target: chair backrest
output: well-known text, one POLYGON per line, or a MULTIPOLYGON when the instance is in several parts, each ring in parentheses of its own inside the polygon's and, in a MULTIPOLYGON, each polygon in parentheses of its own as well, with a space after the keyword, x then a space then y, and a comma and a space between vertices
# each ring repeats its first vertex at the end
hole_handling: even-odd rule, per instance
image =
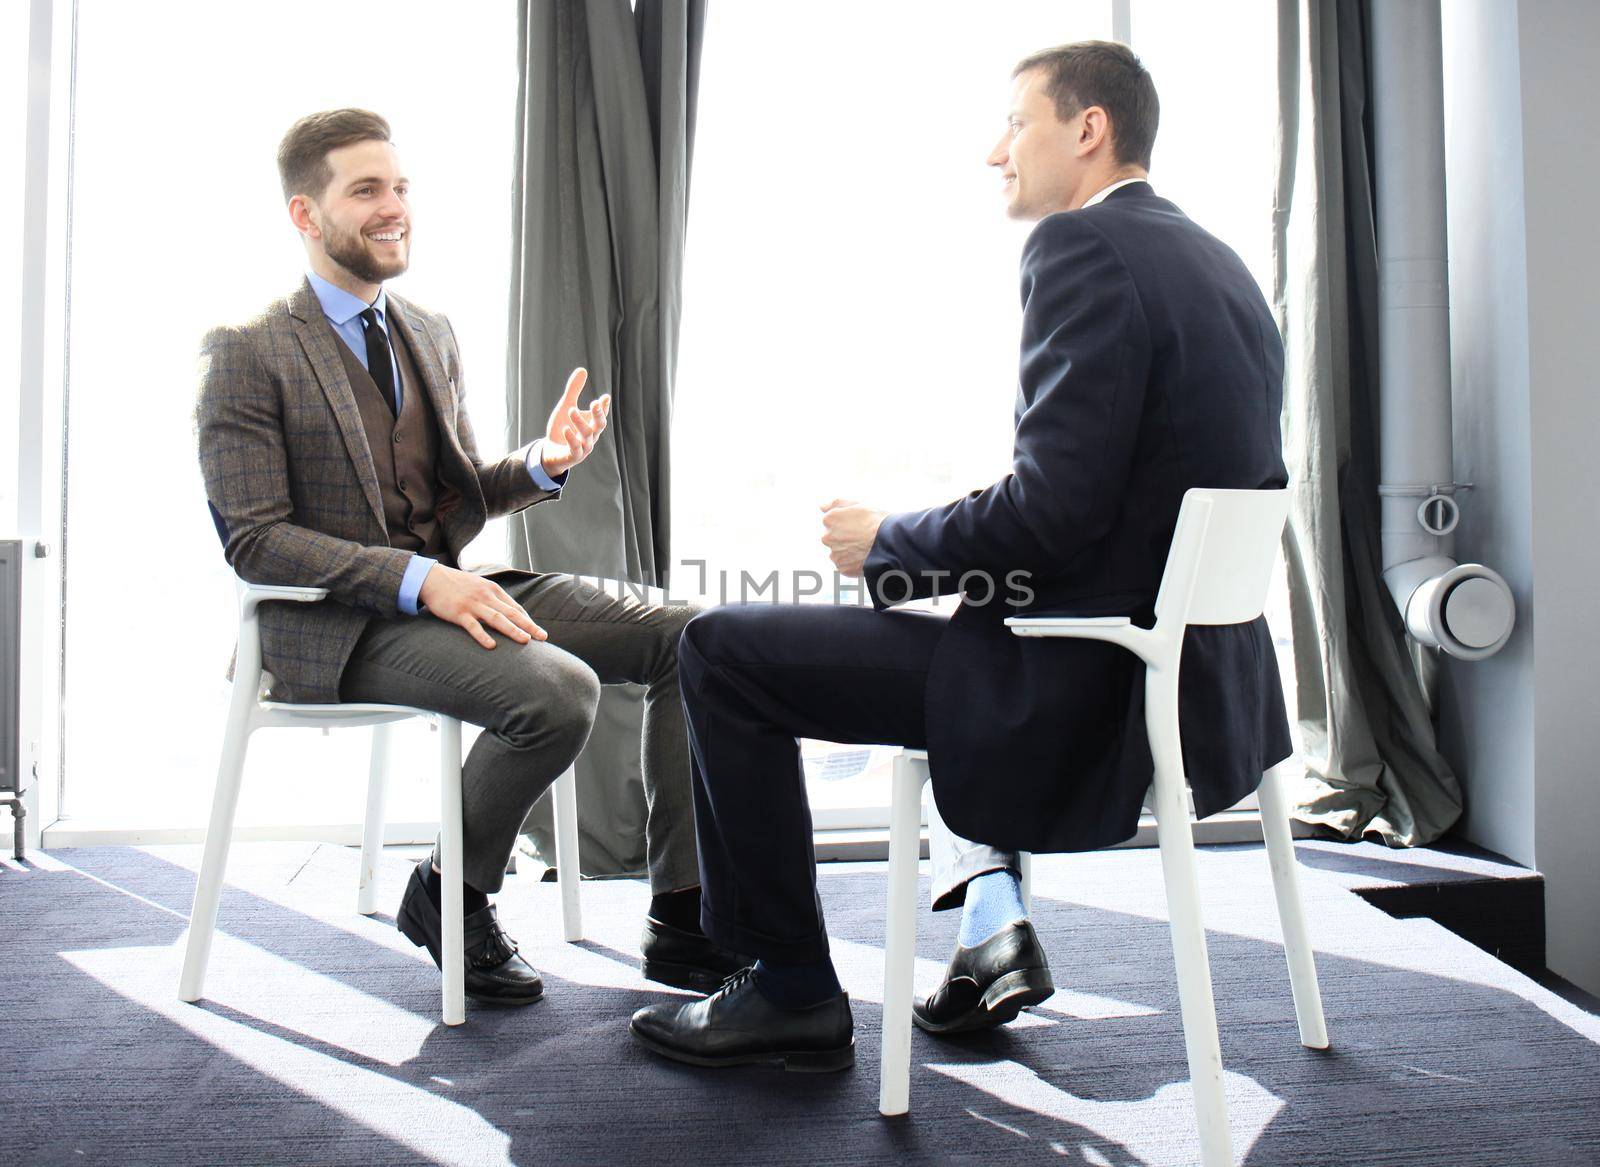
POLYGON ((1287 490, 1236 490, 1192 488, 1184 496, 1156 604, 1158 626, 1172 620, 1186 624, 1223 625, 1246 622, 1261 616, 1290 501, 1287 490))

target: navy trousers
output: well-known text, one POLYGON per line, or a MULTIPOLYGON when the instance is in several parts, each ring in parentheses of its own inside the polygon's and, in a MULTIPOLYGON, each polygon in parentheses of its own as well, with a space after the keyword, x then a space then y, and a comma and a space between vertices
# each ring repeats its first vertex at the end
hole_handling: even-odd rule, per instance
POLYGON ((924 695, 929 666, 946 621, 935 613, 817 605, 750 604, 717 608, 698 615, 686 625, 679 649, 680 682, 688 721, 702 891, 702 927, 721 945, 755 957, 784 962, 820 961, 828 956, 828 939, 817 889, 811 818, 797 738, 921 748, 925 745, 924 695))

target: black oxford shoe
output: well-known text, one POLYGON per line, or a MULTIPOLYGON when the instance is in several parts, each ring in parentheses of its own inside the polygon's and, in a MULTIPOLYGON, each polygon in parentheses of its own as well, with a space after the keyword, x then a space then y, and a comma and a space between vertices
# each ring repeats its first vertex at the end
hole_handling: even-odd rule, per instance
POLYGON ((913 1019, 920 1028, 933 1034, 949 1034, 996 1027, 1014 1020, 1023 1008, 1041 1003, 1053 994, 1054 988, 1046 957, 1030 923, 1025 920, 1008 925, 980 944, 970 948, 958 946, 940 986, 925 999, 913 1002, 913 1019))
POLYGON ((722 948, 702 933, 684 930, 647 916, 641 943, 643 976, 651 980, 705 994, 713 993, 729 976, 755 963, 752 959, 722 948))
POLYGON ((698 1066, 718 1067, 745 1064, 774 1064, 790 1071, 825 1072, 844 1070, 854 1064, 853 1022, 846 993, 802 1010, 782 1009, 768 1001, 755 984, 753 967, 734 974, 711 996, 685 1003, 677 1001, 648 1006, 634 1013, 630 1026, 633 1036, 648 1048, 668 1058, 698 1066))
MULTIPOLYGON (((542 981, 538 972, 519 956, 517 946, 498 924, 495 907, 491 904, 464 917, 465 995, 479 1003, 496 1006, 518 1006, 532 1003, 542 996, 542 981)), ((442 968, 441 953, 442 916, 427 893, 423 873, 430 860, 424 859, 411 876, 397 915, 397 928, 417 945, 426 948, 436 964, 442 968)))

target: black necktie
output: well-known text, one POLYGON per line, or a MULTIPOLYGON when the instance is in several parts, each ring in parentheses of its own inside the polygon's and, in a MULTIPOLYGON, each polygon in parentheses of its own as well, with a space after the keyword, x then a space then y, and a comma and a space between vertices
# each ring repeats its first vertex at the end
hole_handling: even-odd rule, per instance
POLYGON ((359 314, 364 323, 368 371, 393 413, 398 414, 393 368, 390 351, 384 331, 379 324, 375 309, 369 307, 359 314))

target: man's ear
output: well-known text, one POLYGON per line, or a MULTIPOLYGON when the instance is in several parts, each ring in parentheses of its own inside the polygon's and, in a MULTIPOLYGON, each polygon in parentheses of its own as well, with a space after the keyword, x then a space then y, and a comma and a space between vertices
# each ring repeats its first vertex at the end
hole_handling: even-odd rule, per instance
POLYGON ((1083 111, 1078 140, 1076 144, 1078 156, 1085 156, 1095 151, 1110 139, 1111 130, 1109 118, 1104 108, 1099 106, 1091 106, 1083 111))
POLYGON ((292 223, 302 235, 311 238, 320 238, 321 233, 319 220, 314 203, 304 195, 298 194, 291 197, 287 208, 292 223))

